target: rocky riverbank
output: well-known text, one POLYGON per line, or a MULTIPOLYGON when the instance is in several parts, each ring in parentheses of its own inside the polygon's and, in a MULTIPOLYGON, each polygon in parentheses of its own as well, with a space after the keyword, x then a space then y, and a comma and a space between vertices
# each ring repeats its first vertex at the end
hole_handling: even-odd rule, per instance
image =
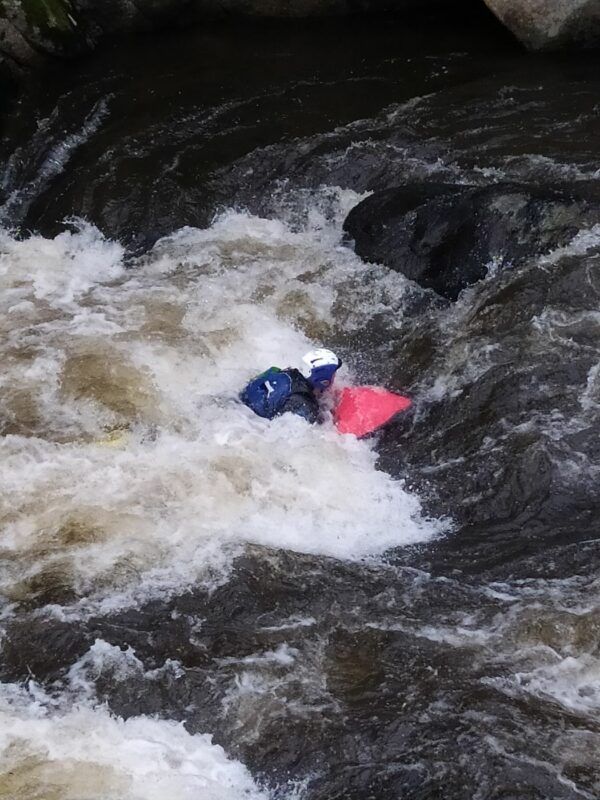
MULTIPOLYGON (((154 30, 158 28, 183 26, 216 17, 303 18, 355 14, 393 13, 400 22, 419 14, 448 13, 447 4, 440 0, 357 0, 202 0, 59 0, 0 0, 0 53, 11 66, 35 65, 48 57, 67 57, 91 50, 107 34, 154 30)), ((575 44, 596 45, 600 37, 600 6, 592 0, 538 0, 532 3, 527 0, 485 0, 485 4, 510 31, 527 47, 534 50, 563 48, 575 44)), ((462 0, 451 14, 461 14, 472 9, 476 15, 483 0, 462 0)))

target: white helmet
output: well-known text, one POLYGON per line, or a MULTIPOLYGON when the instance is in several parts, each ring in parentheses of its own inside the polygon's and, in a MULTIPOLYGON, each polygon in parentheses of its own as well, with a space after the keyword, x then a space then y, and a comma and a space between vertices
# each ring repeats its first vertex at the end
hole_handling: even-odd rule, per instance
POLYGON ((324 348, 321 348, 308 352, 302 359, 303 364, 301 369, 302 373, 316 389, 323 390, 329 387, 333 380, 337 370, 341 366, 342 362, 332 351, 324 348))

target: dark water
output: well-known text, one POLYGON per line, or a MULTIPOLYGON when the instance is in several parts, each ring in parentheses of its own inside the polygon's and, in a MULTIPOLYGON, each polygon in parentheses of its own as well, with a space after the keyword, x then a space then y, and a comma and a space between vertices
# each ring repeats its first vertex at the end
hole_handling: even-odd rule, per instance
MULTIPOLYGON (((410 285, 397 298, 380 274, 366 267, 360 296, 347 275, 335 301, 332 324, 292 316, 296 329, 339 350, 359 380, 406 390, 415 397, 415 415, 388 427, 374 442, 378 469, 405 482, 432 518, 447 520, 444 534, 373 557, 328 557, 284 540, 274 545, 247 544, 224 579, 171 586, 169 591, 82 609, 81 598, 118 595, 120 577, 102 586, 35 573, 9 593, 2 670, 5 683, 34 682, 58 702, 75 691, 74 664, 94 697, 118 716, 184 720, 189 733, 209 733, 275 797, 297 793, 310 798, 594 798, 600 794, 598 710, 600 706, 600 626, 598 581, 600 529, 598 415, 600 399, 600 220, 587 219, 566 247, 514 266, 500 265, 452 304, 410 285), (98 641, 136 657, 98 661, 98 641), (352 327, 341 323, 354 313, 360 321, 352 327)), ((600 77, 592 57, 538 58, 525 54, 485 16, 459 25, 430 20, 410 28, 388 21, 217 29, 112 45, 91 59, 55 69, 38 80, 11 110, 2 139, 2 224, 24 238, 31 230, 50 238, 63 230, 65 217, 83 217, 126 246, 133 274, 157 239, 187 225, 206 229, 222 208, 285 223, 288 250, 316 212, 333 225, 339 189, 358 193, 410 183, 442 182, 483 186, 501 181, 593 191, 600 182, 598 131, 600 77)), ((48 437, 42 413, 32 423, 15 411, 4 433, 48 437)), ((86 379, 65 372, 87 398, 91 383, 119 385, 119 377, 94 367, 86 379)), ((159 428, 170 424, 149 412, 137 393, 117 401, 159 428)), ((177 336, 176 325, 163 308, 156 323, 163 337, 177 336)), ((62 528, 57 547, 97 534, 62 528)), ((307 284, 320 286, 312 249, 306 257, 307 284)), ((299 512, 289 521, 300 539, 309 522, 299 512)), ((1 784, 21 800, 30 797, 21 784, 1 784)), ((41 319, 35 337, 51 336, 41 319)), ((223 305, 244 302, 223 292, 223 305)), ((235 249, 222 262, 232 264, 241 257, 235 249)), ((13 528, 5 552, 10 563, 13 528)))

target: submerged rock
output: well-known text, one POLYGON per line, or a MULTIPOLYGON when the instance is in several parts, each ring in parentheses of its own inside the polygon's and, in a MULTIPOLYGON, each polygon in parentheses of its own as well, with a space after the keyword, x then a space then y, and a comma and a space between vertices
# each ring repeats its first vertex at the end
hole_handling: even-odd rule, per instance
POLYGON ((554 49, 574 43, 597 44, 600 39, 600 3, 596 0, 528 0, 485 0, 486 4, 501 21, 530 49, 554 49))
POLYGON ((354 239, 356 253, 367 261, 381 263, 403 274, 410 279, 448 299, 455 300, 463 289, 485 277, 489 270, 520 263, 533 256, 546 253, 569 242, 587 220, 593 223, 600 208, 598 200, 581 197, 576 198, 562 191, 534 188, 510 184, 499 184, 484 188, 445 184, 398 187, 374 193, 350 211, 343 228, 354 239))

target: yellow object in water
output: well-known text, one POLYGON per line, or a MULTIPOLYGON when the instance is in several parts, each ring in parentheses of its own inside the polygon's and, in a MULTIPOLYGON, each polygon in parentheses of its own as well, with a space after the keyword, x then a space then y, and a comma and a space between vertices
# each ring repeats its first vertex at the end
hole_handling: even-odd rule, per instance
POLYGON ((108 433, 105 438, 93 441, 96 445, 109 448, 120 449, 126 447, 130 440, 131 434, 130 430, 116 429, 108 433))

